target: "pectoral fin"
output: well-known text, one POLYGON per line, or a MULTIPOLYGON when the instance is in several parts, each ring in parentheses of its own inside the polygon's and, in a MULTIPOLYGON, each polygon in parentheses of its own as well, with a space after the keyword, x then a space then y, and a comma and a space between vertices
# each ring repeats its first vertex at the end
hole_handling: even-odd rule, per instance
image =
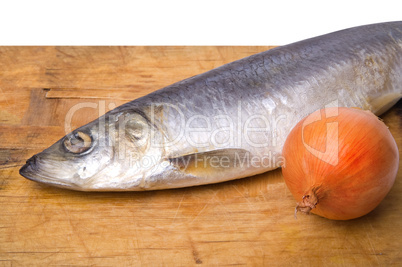
POLYGON ((249 151, 242 149, 220 149, 211 151, 195 153, 176 157, 169 158, 170 163, 179 171, 194 176, 202 178, 211 178, 215 176, 224 176, 237 174, 241 177, 241 173, 246 170, 250 162, 251 154, 249 151))

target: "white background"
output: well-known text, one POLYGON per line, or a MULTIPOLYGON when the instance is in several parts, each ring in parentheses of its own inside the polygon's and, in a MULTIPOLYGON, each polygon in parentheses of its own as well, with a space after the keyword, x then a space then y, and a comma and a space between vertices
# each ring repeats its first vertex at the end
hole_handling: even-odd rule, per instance
POLYGON ((279 0, 269 1, 243 0, 244 1, 212 0, 194 1, 172 0, 159 1, 154 0, 132 1, 113 0, 109 1, 89 1, 81 0, 59 1, 23 1, 13 0, 0 4, 0 44, 5 45, 281 45, 341 29, 366 24, 388 21, 402 20, 401 8, 397 1, 363 1, 359 0, 313 1, 304 0, 294 1, 279 0))

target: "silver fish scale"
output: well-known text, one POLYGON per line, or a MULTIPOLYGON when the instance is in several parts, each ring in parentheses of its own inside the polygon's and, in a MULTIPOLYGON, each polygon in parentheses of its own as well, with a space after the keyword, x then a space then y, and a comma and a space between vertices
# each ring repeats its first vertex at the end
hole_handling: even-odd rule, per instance
MULTIPOLYGON (((261 155, 272 149, 279 153, 287 133, 300 119, 313 111, 335 102, 341 106, 353 106, 370 109, 369 99, 387 91, 391 92, 398 89, 384 86, 384 75, 380 75, 377 70, 363 64, 369 57, 382 68, 386 67, 391 58, 401 58, 401 21, 353 28, 313 38, 260 53, 225 65, 210 71, 179 82, 127 104, 128 106, 147 105, 162 103, 176 105, 185 114, 185 120, 198 115, 210 117, 229 114, 235 123, 240 122, 244 124, 251 115, 260 114, 268 118, 286 116, 286 120, 274 130, 282 133, 275 148, 268 146, 263 148, 243 147, 256 154, 261 155), (239 108, 243 119, 239 121, 238 114, 239 108), (363 72, 375 72, 370 77, 363 72), (356 81, 356 75, 362 76, 356 81), (378 88, 373 87, 376 83, 378 88)), ((174 138, 181 129, 176 113, 174 109, 168 117, 167 137, 174 138)), ((194 150, 183 138, 175 148, 174 154, 194 150)), ((212 131, 218 129, 222 126, 211 120, 212 131)), ((400 79, 400 72, 392 75, 396 79, 400 79)), ((205 151, 198 147, 197 151, 205 151)), ((167 125, 165 119, 162 124, 167 125)), ((212 146, 204 149, 210 150, 212 146)))

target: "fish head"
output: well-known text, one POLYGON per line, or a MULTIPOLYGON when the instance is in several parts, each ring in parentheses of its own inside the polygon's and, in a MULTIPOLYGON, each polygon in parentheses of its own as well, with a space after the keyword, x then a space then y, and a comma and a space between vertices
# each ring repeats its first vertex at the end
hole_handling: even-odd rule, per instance
POLYGON ((20 170, 20 174, 26 178, 35 181, 73 190, 86 191, 141 190, 144 185, 144 180, 159 170, 162 159, 161 134, 145 115, 134 112, 121 112, 115 113, 111 112, 88 124, 73 131, 48 148, 30 158, 20 170))

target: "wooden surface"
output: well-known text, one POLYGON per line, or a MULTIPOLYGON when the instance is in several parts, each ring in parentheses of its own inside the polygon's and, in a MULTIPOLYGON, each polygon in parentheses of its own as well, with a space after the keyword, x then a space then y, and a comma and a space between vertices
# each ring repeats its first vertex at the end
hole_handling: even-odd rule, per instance
MULTIPOLYGON (((95 103, 97 108, 84 108, 72 118, 74 127, 88 122, 113 107, 175 82, 240 58, 265 50, 270 47, 32 47, 0 47, 0 266, 124 266, 141 265, 145 266, 238 265, 261 266, 265 265, 342 266, 385 266, 402 264, 402 173, 400 169, 394 187, 378 208, 368 215, 352 221, 331 221, 314 215, 293 217, 295 202, 283 181, 280 170, 249 178, 213 185, 153 192, 99 193, 75 192, 38 184, 25 179, 18 174, 18 170, 29 157, 52 144, 65 135, 64 122, 68 110, 78 104, 95 103)), ((382 117, 402 148, 402 102, 382 117)))

